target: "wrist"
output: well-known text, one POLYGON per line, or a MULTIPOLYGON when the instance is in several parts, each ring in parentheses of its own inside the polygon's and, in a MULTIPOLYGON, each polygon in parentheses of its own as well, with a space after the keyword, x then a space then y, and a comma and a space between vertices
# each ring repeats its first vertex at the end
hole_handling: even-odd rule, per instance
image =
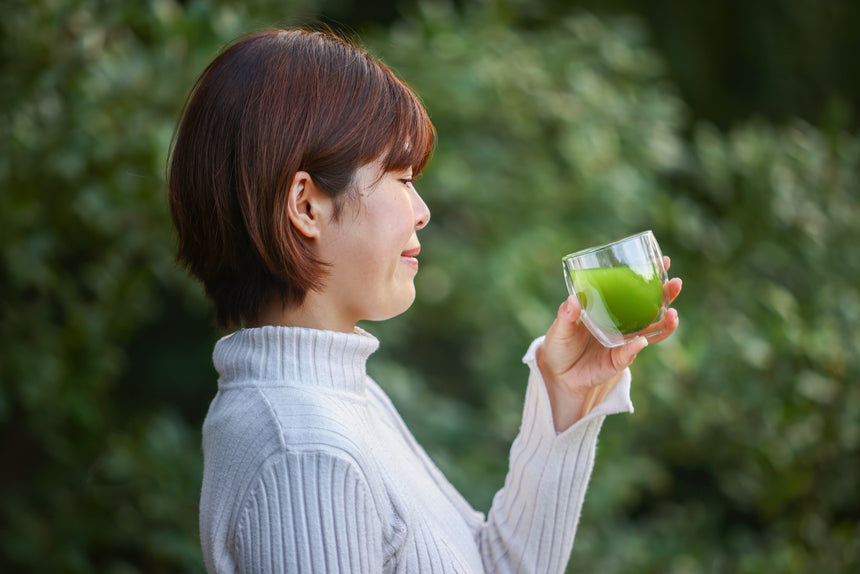
POLYGON ((546 365, 543 344, 536 349, 535 360, 549 398, 554 428, 559 434, 586 416, 610 394, 622 378, 623 371, 617 373, 610 378, 598 384, 586 384, 578 385, 558 375, 546 365))
POLYGON ((581 387, 572 387, 567 384, 546 365, 545 358, 545 350, 543 344, 536 349, 535 360, 549 399, 553 425, 556 432, 561 433, 574 424, 583 416, 582 412, 590 389, 581 387))
POLYGON ((580 418, 585 417, 612 392, 621 380, 623 375, 623 370, 609 379, 597 385, 590 387, 585 396, 581 409, 580 418))

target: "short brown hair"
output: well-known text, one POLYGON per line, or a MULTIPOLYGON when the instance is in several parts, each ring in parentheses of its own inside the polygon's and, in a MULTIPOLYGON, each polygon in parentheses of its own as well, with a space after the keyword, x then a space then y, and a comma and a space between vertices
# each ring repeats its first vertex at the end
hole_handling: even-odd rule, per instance
POLYGON ((386 66, 363 49, 328 32, 295 29, 262 31, 241 38, 224 49, 200 76, 187 99, 172 143, 167 175, 171 214, 178 233, 178 261, 203 283, 208 297, 215 303, 217 325, 226 327, 256 318, 265 302, 276 296, 286 305, 301 304, 308 290, 321 287, 327 265, 315 258, 291 224, 286 211, 287 191, 297 171, 308 171, 315 184, 332 198, 339 209, 357 169, 380 158, 385 171, 410 168, 417 174, 423 170, 435 143, 435 131, 417 95, 386 66))

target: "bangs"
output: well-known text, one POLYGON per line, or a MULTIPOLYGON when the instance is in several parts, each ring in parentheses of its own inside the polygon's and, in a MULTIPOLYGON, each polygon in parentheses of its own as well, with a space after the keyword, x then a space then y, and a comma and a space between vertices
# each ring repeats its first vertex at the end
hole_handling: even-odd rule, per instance
POLYGON ((431 156, 436 142, 435 129, 424 107, 416 94, 405 84, 392 76, 395 85, 391 86, 394 92, 391 119, 387 127, 388 147, 383 156, 382 165, 384 172, 411 169, 415 177, 423 171, 431 156))
POLYGON ((305 95, 314 106, 313 123, 308 122, 309 141, 299 166, 308 172, 322 189, 333 196, 351 188, 356 170, 371 163, 377 163, 383 173, 411 169, 416 176, 423 171, 431 156, 435 145, 436 133, 428 114, 416 93, 383 63, 364 52, 362 58, 355 58, 353 50, 340 46, 346 53, 338 61, 338 65, 318 66, 314 72, 320 78, 317 83, 333 87, 325 90, 312 91, 305 95))

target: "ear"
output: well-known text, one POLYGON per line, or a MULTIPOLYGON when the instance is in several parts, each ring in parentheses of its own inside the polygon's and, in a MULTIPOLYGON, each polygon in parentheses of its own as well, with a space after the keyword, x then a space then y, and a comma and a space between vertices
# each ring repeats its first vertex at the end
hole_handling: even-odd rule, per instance
POLYGON ((304 171, 298 171, 294 176, 289 188, 287 200, 287 214, 294 228, 303 236, 309 239, 315 239, 319 237, 322 227, 329 221, 332 214, 332 201, 324 192, 317 187, 308 173, 304 171))

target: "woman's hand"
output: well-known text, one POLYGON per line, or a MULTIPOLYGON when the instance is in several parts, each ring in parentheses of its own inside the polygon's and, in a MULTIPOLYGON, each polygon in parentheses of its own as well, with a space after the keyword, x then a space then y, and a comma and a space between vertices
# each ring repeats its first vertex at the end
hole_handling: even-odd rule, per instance
MULTIPOLYGON (((583 323, 579 321, 581 310, 577 297, 571 295, 560 307, 556 318, 546 334, 546 339, 536 353, 537 363, 546 385, 552 408, 554 425, 557 432, 563 431, 584 416, 615 387, 624 369, 632 363, 640 351, 649 344, 661 341, 672 335, 678 325, 678 315, 675 309, 668 309, 664 317, 661 332, 649 338, 639 337, 623 346, 607 348, 594 338, 583 323)), ((671 303, 681 291, 682 281, 673 277, 664 287, 671 303)), ((666 268, 670 266, 670 258, 664 257, 666 268)))

